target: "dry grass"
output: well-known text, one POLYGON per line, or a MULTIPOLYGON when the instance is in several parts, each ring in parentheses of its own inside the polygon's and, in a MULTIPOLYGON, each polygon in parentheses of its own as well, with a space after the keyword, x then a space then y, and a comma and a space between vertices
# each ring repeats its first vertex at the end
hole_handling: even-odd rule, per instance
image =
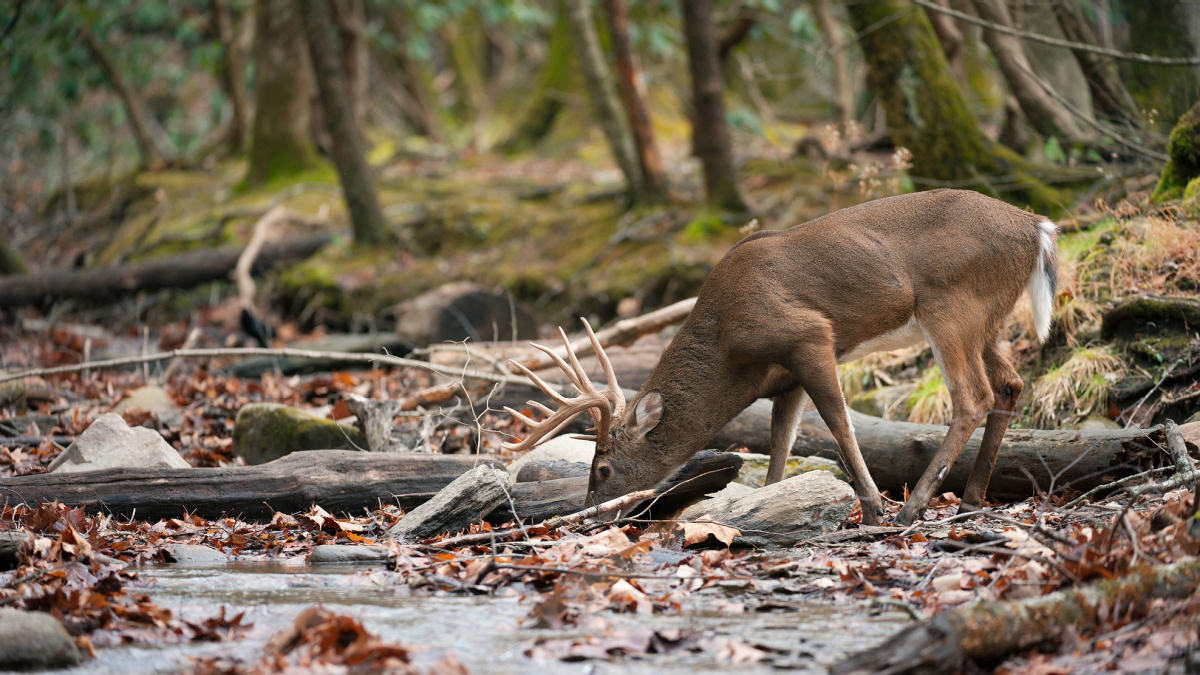
POLYGON ((952 417, 952 405, 950 395, 943 381, 942 373, 937 365, 933 365, 924 372, 918 381, 916 389, 907 401, 908 415, 908 421, 923 424, 947 424, 952 417))
POLYGON ((1107 296, 1114 299, 1137 294, 1175 295, 1194 294, 1200 287, 1200 227, 1196 222, 1180 218, 1177 210, 1161 210, 1149 214, 1131 217, 1119 225, 1107 254, 1090 256, 1081 262, 1079 273, 1085 292, 1092 295, 1106 291, 1107 296))
POLYGON ((1051 369, 1034 383, 1030 408, 1030 423, 1037 428, 1054 428, 1074 425, 1085 419, 1094 412, 1102 414, 1115 383, 1125 368, 1124 363, 1105 346, 1089 346, 1075 350, 1066 362, 1051 369))
POLYGON ((1097 327, 1101 319, 1101 311, 1083 290, 1079 277, 1079 263, 1074 259, 1062 261, 1059 268, 1057 301, 1053 314, 1054 329, 1064 337, 1068 346, 1075 349, 1082 341, 1080 335, 1097 327))

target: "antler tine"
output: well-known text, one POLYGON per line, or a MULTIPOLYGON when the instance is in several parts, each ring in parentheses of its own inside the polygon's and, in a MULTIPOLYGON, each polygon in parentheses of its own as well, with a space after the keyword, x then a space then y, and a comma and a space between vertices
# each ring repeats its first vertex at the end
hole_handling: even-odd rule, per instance
POLYGON ((524 374, 544 393, 560 405, 566 405, 569 400, 558 392, 553 386, 549 384, 525 366, 515 360, 510 360, 510 363, 524 374))
POLYGON ((613 419, 622 419, 625 407, 625 398, 618 384, 614 370, 610 361, 595 335, 588 321, 581 317, 581 319, 598 360, 605 373, 607 386, 604 392, 605 397, 612 403, 613 408, 612 413, 613 419))
POLYGON ((546 354, 565 374, 578 391, 583 391, 581 383, 566 362, 552 349, 543 345, 533 343, 529 343, 534 347, 546 354))

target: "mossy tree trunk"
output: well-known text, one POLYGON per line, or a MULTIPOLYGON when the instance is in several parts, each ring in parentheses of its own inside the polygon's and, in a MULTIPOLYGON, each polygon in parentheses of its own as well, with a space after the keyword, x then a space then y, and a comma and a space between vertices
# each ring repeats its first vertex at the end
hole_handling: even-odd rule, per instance
POLYGON ((232 153, 239 154, 245 150, 248 133, 248 125, 249 113, 247 109, 245 67, 245 57, 237 40, 228 0, 211 0, 210 6, 213 23, 222 49, 220 69, 221 82, 232 108, 232 115, 226 140, 232 153))
MULTIPOLYGON (((845 37, 842 32, 842 25, 834 17, 830 5, 830 0, 812 0, 812 7, 815 19, 827 42, 832 69, 832 77, 833 105, 837 121, 843 132, 855 115, 854 96, 854 89, 845 37)), ((961 32, 959 38, 961 48, 961 32)))
POLYGON ((1181 116, 1169 137, 1167 147, 1169 158, 1163 170, 1153 198, 1160 201, 1180 198, 1189 181, 1200 175, 1200 101, 1195 106, 1181 116))
POLYGON ((332 143, 332 156, 338 171, 356 242, 361 245, 377 244, 383 239, 386 223, 373 186, 371 172, 365 158, 364 144, 352 110, 351 98, 346 91, 343 67, 334 37, 332 16, 327 0, 299 0, 304 30, 320 100, 332 143))
POLYGON ((729 129, 727 125, 723 96, 723 82, 711 18, 713 6, 712 0, 681 0, 689 67, 692 83, 694 115, 693 120, 693 147, 703 166, 706 200, 710 206, 735 212, 744 212, 750 210, 738 184, 729 129))
POLYGON ((388 30, 400 45, 393 55, 399 66, 405 90, 413 102, 413 110, 410 116, 412 122, 419 132, 434 142, 441 143, 445 140, 444 132, 435 98, 430 85, 430 77, 421 64, 408 53, 408 40, 407 19, 401 9, 393 7, 384 12, 383 17, 388 30))
POLYGON ((363 0, 330 0, 340 39, 342 64, 345 74, 346 88, 350 101, 356 124, 360 126, 365 125, 368 93, 368 53, 366 40, 364 35, 365 15, 363 0))
POLYGON ((640 164, 637 158, 633 136, 622 113, 621 105, 612 76, 605 62, 589 0, 566 0, 566 14, 580 67, 584 74, 594 114, 603 131, 615 160, 624 175, 631 194, 635 199, 643 195, 643 178, 640 164))
MULTIPOLYGON (((1129 40, 1128 48, 1132 51, 1155 55, 1178 57, 1197 56, 1197 46, 1192 37, 1188 12, 1193 5, 1175 0, 1123 0, 1121 4, 1128 22, 1129 40)), ((1142 110, 1156 110, 1160 120, 1166 124, 1182 116, 1200 96, 1200 80, 1197 76, 1197 69, 1188 67, 1172 67, 1134 62, 1128 65, 1128 87, 1142 110)))
MULTIPOLYGON (((1141 123, 1138 106, 1120 76, 1117 65, 1112 59, 1104 58, 1090 52, 1073 50, 1075 57, 1085 77, 1095 109, 1111 120, 1134 127, 1140 127, 1141 123)), ((1074 42, 1095 45, 1099 43, 1077 0, 1052 0, 1051 6, 1066 39, 1074 42)))
POLYGON ((641 76, 634 59, 634 52, 629 33, 629 13, 625 0, 605 0, 604 5, 608 17, 612 46, 616 59, 621 97, 632 134, 643 179, 639 201, 646 203, 661 203, 666 201, 668 196, 668 184, 646 104, 641 76))
POLYGON ((447 24, 443 30, 443 34, 451 64, 455 74, 455 86, 459 94, 459 105, 464 119, 474 119, 483 108, 486 96, 486 88, 482 71, 481 41, 484 34, 477 11, 470 11, 460 21, 447 24))
POLYGON ((564 1, 560 0, 557 4, 556 20, 549 38, 546 59, 536 84, 529 97, 530 102, 521 116, 517 127, 501 145, 500 150, 505 153, 516 153, 533 147, 550 133, 558 116, 565 104, 565 93, 573 88, 572 83, 575 74, 574 63, 574 52, 568 18, 564 1))
POLYGON ((294 0, 258 0, 256 7, 255 41, 254 45, 256 78, 255 91, 256 110, 248 169, 244 183, 248 186, 263 185, 284 177, 308 171, 321 164, 312 136, 311 99, 313 88, 311 67, 299 13, 294 0))

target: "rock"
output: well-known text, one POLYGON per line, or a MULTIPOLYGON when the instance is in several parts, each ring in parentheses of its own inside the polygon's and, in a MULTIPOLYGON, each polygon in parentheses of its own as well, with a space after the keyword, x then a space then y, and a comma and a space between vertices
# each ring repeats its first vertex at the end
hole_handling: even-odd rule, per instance
POLYGON ((515 478, 523 467, 530 461, 541 460, 548 461, 563 460, 585 464, 590 467, 595 453, 595 443, 591 441, 576 439, 565 436, 558 436, 531 450, 508 466, 509 473, 515 478))
POLYGON ((329 544, 316 546, 308 556, 307 562, 312 563, 378 562, 390 559, 391 555, 386 549, 376 546, 344 545, 329 544))
POLYGON ((1079 424, 1078 430, 1118 430, 1123 427, 1116 422, 1105 417, 1093 415, 1079 424))
POLYGON ((123 416, 127 410, 141 409, 154 414, 161 421, 168 424, 177 425, 182 422, 182 415, 172 399, 161 387, 153 386, 144 386, 134 390, 113 407, 113 412, 123 416))
POLYGON ((533 460, 526 462, 518 472, 515 479, 517 483, 532 482, 584 476, 588 476, 590 472, 590 465, 580 462, 574 462, 560 459, 558 460, 533 460))
POLYGON ((98 418, 63 452, 50 465, 47 471, 65 473, 82 472, 113 468, 190 468, 189 464, 179 454, 158 432, 148 428, 128 426, 122 417, 115 413, 106 413, 98 418))
POLYGON ((731 482, 721 490, 711 495, 710 499, 736 498, 744 496, 754 492, 757 488, 737 482, 731 482))
POLYGON ((892 386, 879 387, 862 392, 852 397, 848 402, 850 408, 862 413, 885 419, 898 419, 903 420, 907 418, 908 408, 907 402, 917 388, 916 383, 906 383, 892 386))
POLYGON ((47 613, 0 609, 0 670, 42 669, 72 666, 80 663, 82 657, 72 638, 57 619, 47 613))
MULTIPOLYGON (((784 475, 785 479, 808 472, 820 470, 829 472, 841 480, 847 480, 846 475, 836 461, 819 457, 794 457, 788 458, 784 475)), ((764 486, 770 459, 769 455, 754 453, 739 453, 743 460, 742 468, 735 482, 754 487, 764 486)))
MULTIPOLYGON (((407 355, 413 348, 413 344, 397 335, 376 332, 368 334, 331 334, 318 338, 288 343, 289 348, 335 353, 357 354, 362 353, 389 354, 399 356, 407 355)), ((317 359, 269 356, 246 358, 226 368, 222 372, 241 377, 258 377, 267 372, 278 372, 289 375, 340 370, 363 370, 372 367, 369 363, 340 359, 336 355, 326 359, 317 359)))
POLYGON ((441 286, 400 304, 395 309, 398 319, 396 333, 402 338, 421 346, 446 342, 459 342, 469 339, 473 342, 537 338, 537 322, 530 311, 504 293, 490 291, 469 282, 453 282, 441 286), (513 320, 514 315, 516 319, 516 329, 514 335, 513 320))
POLYGON ((303 411, 280 404, 268 403, 256 403, 243 406, 238 412, 232 436, 232 454, 244 458, 247 464, 264 464, 297 451, 327 449, 367 450, 367 441, 359 430, 333 421, 320 418, 303 411))
POLYGON ((479 466, 465 473, 440 491, 430 500, 410 511, 388 532, 396 538, 406 537, 411 540, 421 540, 446 532, 457 532, 478 521, 502 504, 507 504, 513 488, 513 478, 508 472, 488 466, 479 466))
POLYGON ((14 569, 18 563, 18 553, 26 540, 31 536, 28 532, 16 531, 5 531, 0 533, 0 570, 7 570, 14 569))
POLYGON ((189 564, 222 563, 226 563, 229 559, 226 554, 214 548, 203 545, 175 544, 164 549, 164 557, 170 558, 166 562, 189 564))
POLYGON ((702 501, 687 508, 679 516, 679 520, 695 520, 706 518, 738 529, 745 533, 737 538, 737 543, 750 546, 790 546, 803 539, 837 529, 853 509, 856 499, 852 488, 829 472, 820 470, 802 474, 765 487, 755 489, 749 494, 702 501))

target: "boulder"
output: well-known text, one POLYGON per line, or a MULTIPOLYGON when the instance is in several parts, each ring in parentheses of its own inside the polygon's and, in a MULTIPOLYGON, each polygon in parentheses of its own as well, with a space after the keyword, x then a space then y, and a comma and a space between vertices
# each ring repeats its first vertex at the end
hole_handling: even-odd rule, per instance
POLYGON ((737 482, 731 482, 719 491, 711 495, 708 499, 717 499, 741 497, 753 493, 757 488, 737 482))
POLYGON ((545 461, 564 460, 570 462, 583 463, 590 467, 595 453, 595 443, 591 441, 572 438, 568 436, 557 436, 531 450, 508 466, 509 473, 515 478, 526 464, 532 461, 545 461))
POLYGON ((214 548, 204 545, 176 544, 163 549, 164 557, 169 563, 198 564, 226 563, 229 559, 226 554, 214 548))
POLYGON ((177 425, 182 422, 182 415, 172 399, 160 386, 144 386, 134 390, 113 407, 113 412, 124 416, 125 412, 130 410, 139 409, 152 413, 161 421, 168 424, 177 425))
POLYGON ((502 504, 507 504, 512 493, 514 481, 508 472, 485 465, 474 468, 453 481, 428 501, 409 512, 388 532, 396 538, 406 537, 411 540, 421 540, 443 533, 460 531, 485 517, 502 504))
POLYGON ((18 563, 18 554, 27 539, 31 536, 28 532, 18 531, 4 531, 0 533, 0 570, 7 570, 14 569, 18 563))
MULTIPOLYGON (((785 479, 812 471, 827 471, 842 480, 847 480, 846 475, 836 461, 819 457, 792 456, 788 458, 784 475, 785 479)), ((764 486, 770 459, 769 455, 754 453, 739 453, 743 460, 742 468, 735 482, 754 487, 764 486)))
POLYGON ((445 284, 398 305, 395 309, 398 320, 396 327, 397 335, 414 344, 423 346, 445 342, 459 342, 469 339, 474 343, 496 340, 533 339, 538 335, 536 320, 530 311, 505 293, 491 291, 466 281, 445 284))
POLYGON ((129 427, 121 416, 115 413, 106 413, 98 418, 64 451, 49 465, 48 472, 70 473, 115 468, 190 468, 188 462, 156 431, 142 427, 129 427))
POLYGON ((297 451, 327 449, 366 450, 368 446, 365 437, 358 429, 340 424, 285 405, 270 403, 256 403, 243 406, 238 412, 232 436, 232 455, 244 458, 247 464, 264 464, 297 451))
POLYGON ((800 540, 838 529, 856 504, 853 488, 827 471, 819 470, 805 473, 753 491, 744 495, 709 499, 690 506, 679 515, 680 520, 695 520, 708 519, 743 531, 735 542, 741 545, 767 547, 793 545, 800 540))
POLYGON ((363 562, 382 562, 391 558, 391 554, 384 548, 377 546, 347 545, 330 544, 316 546, 308 556, 307 563, 340 563, 363 562))
POLYGON ((72 638, 57 619, 47 613, 0 609, 0 670, 19 670, 56 668, 77 665, 83 658, 72 638))

